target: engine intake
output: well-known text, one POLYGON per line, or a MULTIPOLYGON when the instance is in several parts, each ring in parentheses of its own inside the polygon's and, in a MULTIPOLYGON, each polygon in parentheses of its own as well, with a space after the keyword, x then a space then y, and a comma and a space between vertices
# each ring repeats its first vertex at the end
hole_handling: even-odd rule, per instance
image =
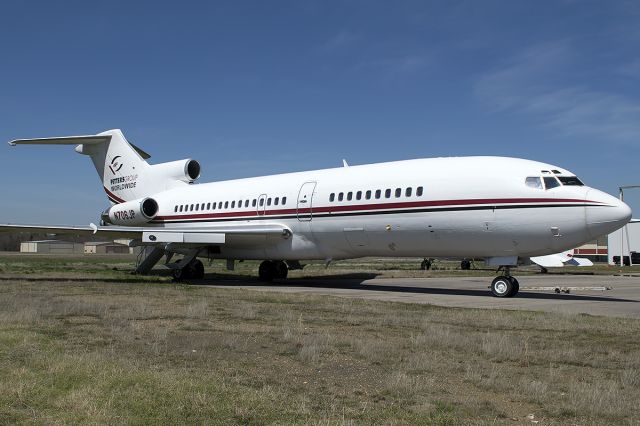
POLYGON ((116 225, 130 226, 143 225, 151 221, 157 216, 159 209, 158 203, 152 198, 144 198, 115 205, 103 212, 101 218, 104 223, 116 225))

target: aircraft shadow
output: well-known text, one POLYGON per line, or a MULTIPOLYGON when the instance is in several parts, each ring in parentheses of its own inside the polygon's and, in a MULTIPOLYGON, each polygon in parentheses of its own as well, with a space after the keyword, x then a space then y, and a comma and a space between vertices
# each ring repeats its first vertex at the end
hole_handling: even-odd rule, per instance
MULTIPOLYGON (((442 288, 364 284, 362 283, 373 278, 378 274, 346 274, 348 275, 318 278, 314 277, 282 281, 276 280, 268 284, 257 280, 253 277, 248 280, 237 279, 217 280, 206 277, 202 280, 193 281, 192 284, 201 285, 214 285, 219 287, 238 288, 249 286, 310 288, 311 289, 325 289, 356 290, 366 292, 381 292, 415 294, 487 297, 491 297, 488 287, 483 289, 457 288, 442 288)), ((594 295, 581 295, 561 293, 544 293, 521 290, 516 297, 522 299, 555 300, 598 301, 640 303, 636 300, 594 295)))

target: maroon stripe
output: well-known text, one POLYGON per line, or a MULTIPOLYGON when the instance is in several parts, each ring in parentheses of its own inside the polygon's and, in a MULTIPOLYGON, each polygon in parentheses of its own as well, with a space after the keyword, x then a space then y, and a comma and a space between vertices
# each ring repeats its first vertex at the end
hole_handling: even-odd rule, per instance
POLYGON ((111 198, 119 203, 123 203, 126 201, 121 198, 117 196, 111 192, 105 187, 103 187, 107 195, 111 198))
MULTIPOLYGON (((544 202, 563 203, 594 203, 603 204, 597 201, 574 199, 532 198, 505 198, 503 199, 477 199, 447 200, 404 202, 386 203, 345 205, 339 206, 324 206, 300 209, 281 209, 265 211, 264 216, 292 214, 304 214, 317 213, 345 212, 349 211, 372 210, 427 207, 440 207, 470 205, 499 205, 519 203, 531 204, 544 202)), ((175 220, 198 219, 239 217, 252 217, 259 216, 255 210, 235 212, 189 214, 181 215, 158 216, 155 220, 175 220)))

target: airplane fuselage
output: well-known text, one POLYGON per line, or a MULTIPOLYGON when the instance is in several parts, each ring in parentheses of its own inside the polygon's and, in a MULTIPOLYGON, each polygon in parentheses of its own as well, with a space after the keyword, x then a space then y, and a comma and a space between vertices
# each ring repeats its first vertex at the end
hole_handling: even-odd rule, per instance
POLYGON ((159 206, 158 216, 148 225, 157 227, 186 228, 225 224, 276 223, 288 226, 293 231, 290 239, 264 237, 257 245, 254 238, 229 235, 225 244, 210 253, 210 257, 233 259, 338 259, 371 256, 473 257, 478 258, 515 256, 524 257, 554 253, 575 247, 618 228, 630 213, 628 207, 609 195, 581 184, 572 173, 551 165, 533 161, 501 157, 462 157, 411 160, 277 175, 193 185, 169 190, 153 195, 159 206))

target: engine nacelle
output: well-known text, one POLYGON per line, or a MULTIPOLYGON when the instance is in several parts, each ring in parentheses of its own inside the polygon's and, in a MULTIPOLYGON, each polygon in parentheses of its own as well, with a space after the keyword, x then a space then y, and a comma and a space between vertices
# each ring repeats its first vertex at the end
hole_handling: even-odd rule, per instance
POLYGON ((116 225, 129 226, 143 225, 154 219, 158 213, 159 209, 158 203, 152 198, 145 198, 114 205, 103 213, 101 218, 104 223, 116 225))
POLYGON ((181 160, 153 165, 151 166, 154 174, 159 177, 177 180, 190 183, 196 180, 200 175, 201 168, 198 161, 191 159, 187 159, 185 160, 181 160))

